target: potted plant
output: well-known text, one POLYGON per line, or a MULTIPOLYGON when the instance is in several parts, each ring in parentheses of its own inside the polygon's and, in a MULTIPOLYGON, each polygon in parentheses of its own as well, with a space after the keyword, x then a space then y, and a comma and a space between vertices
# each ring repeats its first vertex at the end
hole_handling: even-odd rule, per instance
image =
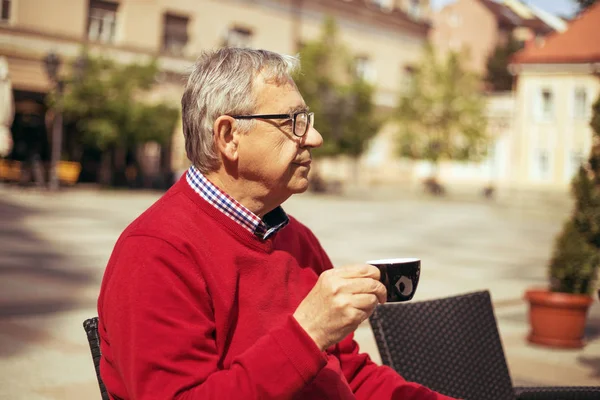
POLYGON ((557 238, 554 253, 549 265, 550 275, 550 289, 532 289, 527 291, 525 296, 529 303, 530 332, 527 339, 531 343, 553 347, 579 348, 584 346, 584 331, 589 307, 592 302, 591 292, 599 260, 598 250, 588 243, 584 235, 579 232, 576 224, 570 220, 565 225, 562 232, 557 238))
POLYGON ((81 170, 81 166, 80 162, 60 160, 57 166, 57 175, 60 182, 69 185, 73 185, 77 183, 81 170))
POLYGON ((572 193, 575 199, 573 211, 556 240, 552 257, 549 263, 550 284, 548 289, 531 289, 524 294, 529 303, 530 332, 527 341, 537 344, 554 347, 577 348, 584 346, 584 331, 589 307, 593 300, 594 285, 600 260, 600 97, 594 105, 594 114, 591 124, 593 131, 593 145, 588 161, 582 165, 572 182, 572 193))

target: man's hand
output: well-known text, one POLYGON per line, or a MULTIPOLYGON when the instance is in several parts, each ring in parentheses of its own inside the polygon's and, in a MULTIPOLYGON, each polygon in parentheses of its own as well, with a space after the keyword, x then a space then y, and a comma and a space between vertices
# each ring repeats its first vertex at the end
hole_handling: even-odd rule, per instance
POLYGON ((364 264, 360 264, 327 270, 320 275, 316 284, 300 304, 294 313, 294 317, 322 351, 340 341, 358 327, 360 323, 369 317, 378 303, 385 303, 387 294, 385 286, 379 282, 380 272, 375 266, 364 264))

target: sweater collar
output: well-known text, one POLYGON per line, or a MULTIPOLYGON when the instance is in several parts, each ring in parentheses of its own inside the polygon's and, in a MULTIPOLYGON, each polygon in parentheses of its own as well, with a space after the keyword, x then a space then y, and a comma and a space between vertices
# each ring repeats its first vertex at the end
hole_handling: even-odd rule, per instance
POLYGON ((208 180, 193 164, 187 171, 186 176, 186 182, 196 193, 214 207, 248 231, 263 240, 266 240, 284 227, 289 223, 289 218, 281 206, 279 206, 265 215, 262 220, 256 215, 248 209, 208 180))

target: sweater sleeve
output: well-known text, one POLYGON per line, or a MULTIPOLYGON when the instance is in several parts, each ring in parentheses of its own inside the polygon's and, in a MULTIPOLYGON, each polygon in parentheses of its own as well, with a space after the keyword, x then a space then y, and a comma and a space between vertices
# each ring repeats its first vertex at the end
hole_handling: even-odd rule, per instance
POLYGON ((102 321, 101 340, 106 341, 103 362, 111 367, 102 375, 109 391, 114 395, 134 400, 141 399, 270 399, 289 398, 302 389, 326 364, 326 358, 292 316, 261 338, 234 360, 228 369, 221 367, 215 339, 215 326, 211 300, 197 267, 190 262, 189 258, 161 239, 144 236, 128 237, 123 244, 127 246, 114 262, 112 275, 99 304, 99 316, 102 321), (112 376, 114 370, 118 377, 112 376))
POLYGON ((344 374, 353 392, 358 400, 365 399, 417 400, 453 400, 451 398, 433 391, 419 384, 407 381, 392 369, 386 366, 380 366, 372 362, 367 354, 361 354, 357 344, 353 339, 352 334, 336 345, 332 353, 337 355, 344 374))

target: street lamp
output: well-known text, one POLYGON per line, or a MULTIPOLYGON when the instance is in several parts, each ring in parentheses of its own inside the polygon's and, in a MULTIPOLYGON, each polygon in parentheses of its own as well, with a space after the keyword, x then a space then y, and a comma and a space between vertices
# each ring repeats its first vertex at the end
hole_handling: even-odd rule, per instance
POLYGON ((64 85, 64 81, 59 78, 58 73, 61 63, 60 57, 55 52, 50 52, 44 59, 44 64, 48 78, 55 85, 57 98, 56 97, 55 113, 52 131, 52 142, 51 159, 49 179, 49 186, 50 190, 58 190, 59 184, 57 173, 57 166, 61 156, 63 130, 62 113, 62 100, 64 85))
MULTIPOLYGON (((55 114, 52 132, 52 143, 51 160, 49 182, 49 188, 52 190, 57 190, 59 186, 59 182, 57 172, 57 167, 61 157, 62 150, 63 126, 62 103, 65 85, 65 81, 59 77, 59 71, 62 61, 59 55, 52 51, 46 55, 43 61, 47 75, 50 81, 55 85, 57 98, 56 97, 55 114)), ((86 66, 86 58, 80 55, 74 63, 74 75, 77 80, 81 80, 86 66)))

